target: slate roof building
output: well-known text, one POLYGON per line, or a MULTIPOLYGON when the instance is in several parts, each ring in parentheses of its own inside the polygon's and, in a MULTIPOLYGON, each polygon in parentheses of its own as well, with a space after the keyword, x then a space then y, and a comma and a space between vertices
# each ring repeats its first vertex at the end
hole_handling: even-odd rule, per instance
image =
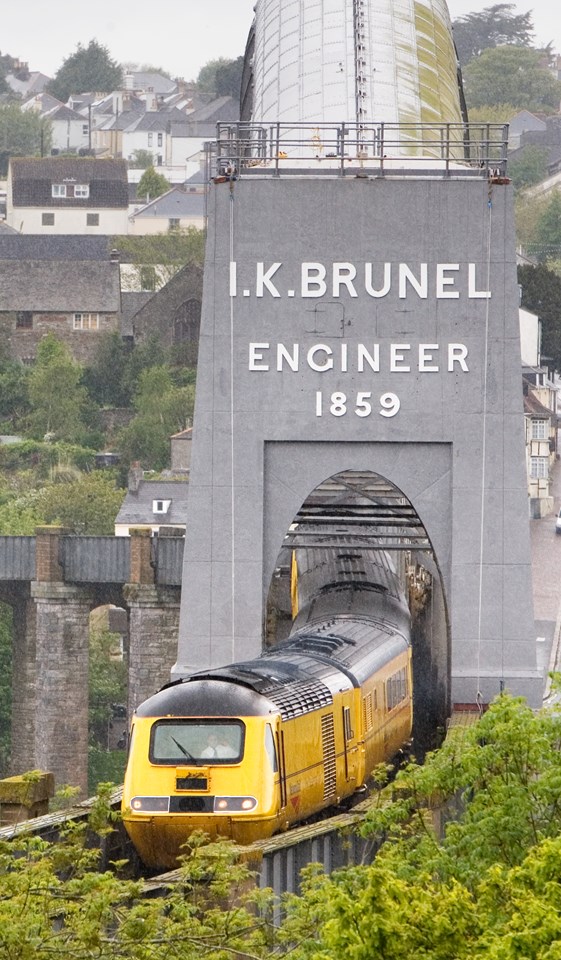
POLYGON ((6 221, 21 233, 42 234, 123 234, 127 232, 128 218, 128 187, 126 162, 122 160, 95 159, 88 157, 51 157, 47 158, 11 158, 8 172, 6 221))
POLYGON ((205 194, 188 192, 180 187, 176 187, 137 209, 129 218, 129 234, 140 235, 165 233, 171 230, 178 230, 193 226, 199 229, 203 229, 205 225, 205 194))
POLYGON ((16 236, 0 236, 0 336, 14 359, 30 362, 35 358, 38 343, 50 331, 66 343, 75 359, 82 363, 91 363, 102 333, 120 329, 120 273, 118 259, 111 255, 107 238, 89 238, 77 252, 75 237, 51 238, 16 236))
POLYGON ((153 533, 160 533, 171 528, 185 529, 188 488, 187 480, 144 480, 142 470, 138 464, 133 464, 129 473, 129 482, 128 491, 115 521, 115 536, 129 536, 131 527, 151 527, 153 533))

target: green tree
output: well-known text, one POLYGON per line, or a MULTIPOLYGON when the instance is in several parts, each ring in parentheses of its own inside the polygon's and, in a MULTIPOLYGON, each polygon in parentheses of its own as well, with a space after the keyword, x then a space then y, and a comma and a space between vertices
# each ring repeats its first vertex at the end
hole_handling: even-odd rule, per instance
POLYGON ((37 359, 29 378, 29 396, 33 409, 29 419, 31 436, 38 438, 46 437, 73 440, 79 437, 85 431, 83 418, 86 395, 86 391, 80 384, 82 372, 81 367, 73 360, 66 345, 50 333, 39 344, 37 350, 37 359))
POLYGON ((28 388, 29 368, 18 361, 6 360, 0 360, 0 417, 9 419, 16 430, 21 420, 29 410, 29 401, 28 388))
POLYGON ((153 165, 153 155, 152 151, 145 149, 138 149, 132 152, 132 157, 129 161, 129 167, 132 169, 144 169, 144 170, 153 165))
POLYGON ((508 174, 517 190, 533 186, 546 178, 548 169, 547 165, 549 154, 548 149, 533 145, 527 145, 523 150, 520 155, 508 162, 508 174))
POLYGON ((65 59, 47 88, 50 93, 62 102, 66 102, 71 94, 77 94, 87 92, 94 92, 107 93, 119 88, 122 83, 122 69, 111 57, 107 48, 92 38, 86 47, 79 43, 75 52, 65 59))
POLYGON ((171 233, 143 236, 114 237, 112 242, 120 252, 122 259, 134 265, 136 272, 135 287, 147 267, 154 267, 156 274, 155 280, 160 285, 166 282, 187 263, 203 264, 205 251, 205 232, 194 227, 188 227, 185 229, 171 233))
POLYGON ((37 507, 47 524, 55 523, 70 527, 77 533, 87 535, 112 535, 114 531, 114 522, 126 492, 116 487, 114 475, 109 471, 94 471, 86 474, 61 473, 59 481, 48 484, 40 492, 37 499, 37 507))
POLYGON ((537 223, 535 239, 537 249, 535 251, 540 260, 559 257, 561 250, 561 191, 556 189, 551 196, 547 205, 541 214, 537 223))
POLYGON ((50 152, 52 136, 52 128, 49 120, 38 115, 36 111, 30 110, 24 111, 17 103, 0 105, 0 175, 5 176, 7 172, 10 156, 43 156, 50 152))
POLYGON ((141 373, 134 402, 136 416, 120 435, 119 446, 125 462, 141 461, 145 467, 158 470, 168 465, 170 453, 169 437, 183 428, 192 416, 194 403, 194 386, 176 387, 173 383, 169 370, 163 366, 149 368, 141 373))
POLYGON ((210 61, 201 68, 196 81, 198 89, 201 93, 205 93, 215 98, 227 95, 239 100, 244 59, 242 55, 235 60, 223 58, 210 61))
POLYGON ((156 171, 152 165, 146 169, 139 182, 137 188, 137 195, 139 199, 143 199, 147 202, 154 199, 170 190, 170 184, 166 177, 156 171))
POLYGON ((518 267, 518 280, 521 286, 522 294, 521 306, 536 314, 542 322, 542 351, 544 355, 553 358, 557 370, 561 370, 561 278, 544 264, 536 266, 526 265, 518 267))
POLYGON ((482 51, 480 56, 470 62, 463 72, 465 91, 468 108, 499 104, 511 104, 516 108, 552 112, 557 111, 561 97, 561 82, 555 79, 550 71, 543 68, 540 51, 516 46, 502 46, 482 51))
POLYGON ((532 45, 533 24, 531 10, 523 14, 514 13, 516 6, 511 3, 500 3, 488 7, 478 12, 473 12, 453 20, 453 34, 460 63, 463 67, 486 49, 509 44, 528 47, 532 45))
POLYGON ((92 401, 102 407, 125 407, 130 404, 132 393, 126 377, 126 370, 131 354, 131 348, 126 344, 118 331, 110 331, 101 337, 95 353, 93 363, 83 371, 82 382, 86 388, 92 401))

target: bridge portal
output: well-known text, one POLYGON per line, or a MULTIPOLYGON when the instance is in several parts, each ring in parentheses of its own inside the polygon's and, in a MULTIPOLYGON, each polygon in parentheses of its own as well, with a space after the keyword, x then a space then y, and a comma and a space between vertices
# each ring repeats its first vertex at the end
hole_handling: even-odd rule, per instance
POLYGON ((388 479, 406 495, 427 531, 442 581, 450 638, 451 703, 489 702, 503 687, 541 703, 542 679, 536 668, 525 466, 512 188, 478 144, 477 162, 433 161, 392 164, 381 147, 377 160, 348 162, 323 150, 315 162, 285 160, 274 153, 248 160, 247 140, 232 160, 234 133, 230 128, 211 191, 178 656, 173 675, 257 655, 262 645, 264 610, 274 566, 288 528, 308 494, 326 478, 346 470, 371 471, 388 479))

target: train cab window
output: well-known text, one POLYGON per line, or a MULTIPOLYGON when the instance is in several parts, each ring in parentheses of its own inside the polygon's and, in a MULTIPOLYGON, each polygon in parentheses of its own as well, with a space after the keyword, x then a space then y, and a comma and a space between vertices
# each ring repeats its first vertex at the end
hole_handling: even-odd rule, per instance
POLYGON ((277 754, 272 729, 268 723, 265 728, 265 749, 271 765, 272 770, 276 773, 278 770, 278 765, 277 754))
POLYGON ((183 765, 187 763, 199 765, 208 764, 227 764, 241 761, 243 754, 245 731, 244 724, 239 721, 223 722, 204 720, 163 719, 155 722, 152 726, 149 753, 149 760, 155 764, 183 765))
POLYGON ((352 728, 351 717, 351 712, 349 707, 343 707, 343 723, 345 739, 347 742, 353 739, 354 735, 352 728))

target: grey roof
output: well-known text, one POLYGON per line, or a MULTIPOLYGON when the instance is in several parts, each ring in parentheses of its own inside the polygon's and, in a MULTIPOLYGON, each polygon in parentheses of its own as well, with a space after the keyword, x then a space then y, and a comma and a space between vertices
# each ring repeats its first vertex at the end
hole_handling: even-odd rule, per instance
POLYGON ((124 337, 131 337, 134 335, 133 318, 142 308, 155 294, 154 292, 144 291, 121 292, 121 335, 124 337))
POLYGON ((27 104, 33 102, 39 102, 41 107, 41 111, 43 114, 57 106, 62 106, 63 104, 56 98, 44 90, 43 92, 38 94, 36 93, 29 97, 29 98, 22 106, 23 109, 32 109, 31 105, 28 108, 27 104))
POLYGON ((60 104, 48 109, 44 115, 52 121, 78 121, 84 124, 84 117, 79 113, 63 104, 60 104))
POLYGON ((0 262, 0 311, 85 312, 98 312, 117 313, 120 308, 120 279, 118 263, 89 261, 54 261, 10 260, 0 262))
POLYGON ((137 211, 133 217, 149 218, 154 217, 179 218, 187 216, 204 216, 204 207, 205 199, 203 194, 197 194, 189 193, 177 187, 158 197, 137 211))
POLYGON ((26 79, 19 79, 15 74, 8 74, 5 79, 7 83, 13 91, 19 93, 25 96, 30 96, 35 93, 42 92, 50 81, 50 77, 38 71, 30 71, 26 79))
POLYGON ((171 93, 177 90, 177 85, 174 81, 156 72, 132 71, 126 74, 125 80, 125 84, 129 84, 128 77, 132 77, 132 89, 146 91, 151 89, 155 94, 162 94, 171 93))
POLYGON ((113 159, 95 159, 88 157, 55 157, 42 158, 13 158, 9 161, 12 180, 12 199, 14 207, 24 206, 96 208, 128 208, 128 182, 126 161, 113 159), (58 199, 52 197, 51 187, 52 183, 64 183, 67 180, 89 185, 89 198, 58 199))
POLYGON ((115 524, 139 525, 158 524, 167 525, 185 525, 188 490, 189 486, 185 480, 171 481, 142 481, 137 492, 133 493, 128 492, 115 520, 115 524), (153 510, 153 500, 171 500, 170 510, 164 514, 155 514, 153 510))
POLYGON ((23 260, 46 261, 57 260, 86 261, 91 260, 108 261, 113 244, 112 238, 108 236, 70 235, 25 235, 14 231, 14 235, 4 236, 0 234, 0 261, 11 260, 23 260))
POLYGON ((239 120, 239 104, 237 100, 229 96, 224 96, 215 99, 189 114, 189 121, 201 121, 205 122, 223 120, 239 120))

